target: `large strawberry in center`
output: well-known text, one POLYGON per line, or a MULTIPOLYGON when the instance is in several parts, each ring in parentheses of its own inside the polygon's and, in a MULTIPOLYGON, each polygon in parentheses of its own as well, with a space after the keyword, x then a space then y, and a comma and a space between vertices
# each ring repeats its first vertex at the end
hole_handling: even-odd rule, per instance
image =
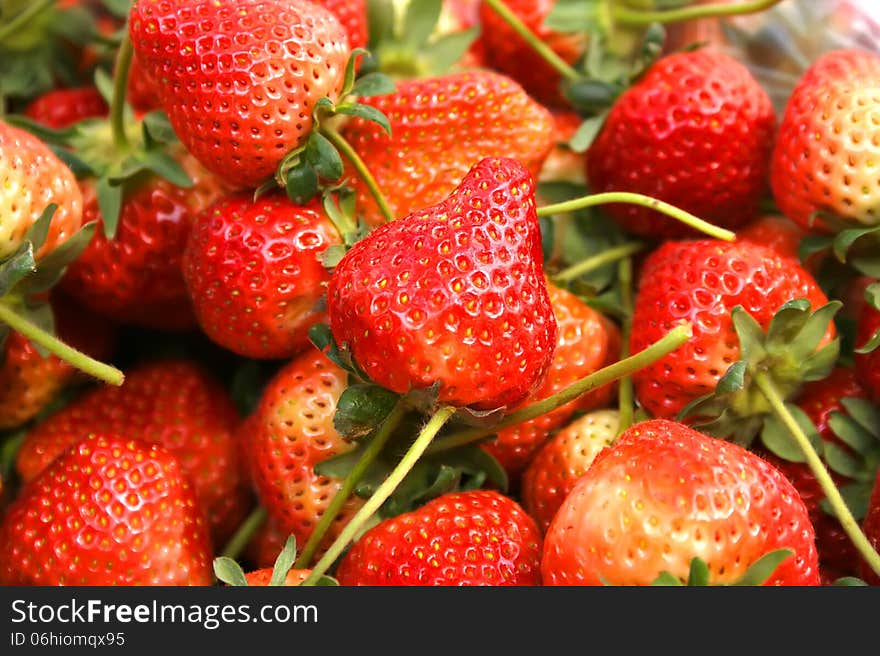
POLYGON ((444 201, 377 228, 348 251, 335 269, 328 286, 328 310, 331 331, 338 345, 349 349, 357 365, 375 382, 399 393, 439 384, 439 402, 485 410, 511 405, 523 400, 544 376, 553 354, 557 329, 544 278, 540 231, 536 215, 533 177, 519 161, 508 158, 485 158, 472 168, 459 185, 444 201))

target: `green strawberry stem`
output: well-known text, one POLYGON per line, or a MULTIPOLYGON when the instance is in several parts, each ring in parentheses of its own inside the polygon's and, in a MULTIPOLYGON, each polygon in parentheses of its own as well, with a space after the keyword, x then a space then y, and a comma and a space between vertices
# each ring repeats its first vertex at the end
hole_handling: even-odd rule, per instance
POLYGON ((233 535, 227 542, 220 552, 221 555, 231 559, 236 560, 244 550, 253 537, 257 530, 264 524, 267 519, 267 510, 262 506, 257 506, 248 516, 237 529, 233 535))
POLYGON ((367 187, 387 222, 393 221, 395 217, 386 200, 377 182, 362 159, 356 151, 341 134, 334 130, 323 126, 319 132, 324 136, 347 158, 367 187))
POLYGON ((124 381, 124 374, 116 368, 96 360, 66 344, 40 327, 20 315, 7 302, 0 302, 0 321, 7 324, 32 342, 41 346, 48 351, 80 370, 101 381, 117 386, 121 385, 124 381))
POLYGON ((583 76, 564 60, 525 25, 507 6, 502 0, 484 0, 485 4, 489 6, 501 19, 522 37, 535 52, 539 55, 564 78, 573 81, 578 80, 583 76))
POLYGON ((344 550, 381 506, 391 495, 424 453, 442 427, 457 412, 454 406, 440 406, 429 420, 405 454, 383 482, 345 526, 337 538, 313 568, 311 573, 301 585, 315 585, 328 570, 344 550))
POLYGON ((762 372, 755 376, 755 383, 771 406, 776 415, 784 424, 805 456, 807 463, 818 482, 841 525, 861 555, 876 574, 880 575, 880 556, 862 531, 858 523, 854 518, 818 454, 792 414, 786 407, 783 398, 768 374, 762 372))
POLYGON ((681 222, 711 237, 726 241, 735 241, 735 233, 712 224, 692 214, 673 205, 646 195, 630 192, 606 192, 584 196, 580 198, 537 208, 537 215, 541 217, 555 214, 566 213, 598 205, 614 203, 626 203, 652 209, 681 222))
POLYGON ((642 243, 638 242, 629 242, 616 247, 607 249, 598 254, 583 260, 569 267, 554 275, 553 280, 561 282, 569 282, 585 274, 593 271, 607 264, 621 260, 625 260, 631 255, 640 251, 646 246, 642 243))
POLYGON ((654 23, 664 24, 710 18, 748 14, 761 12, 779 3, 782 0, 749 0, 744 2, 734 3, 716 3, 691 5, 675 9, 648 11, 629 8, 619 3, 613 3, 611 10, 614 20, 620 24, 630 26, 647 26, 654 23))
POLYGON ((118 50, 114 68, 114 80, 110 111, 110 115, 113 143, 120 151, 126 151, 131 147, 125 128, 125 118, 124 114, 129 73, 133 54, 133 45, 127 33, 122 39, 118 50))
POLYGON ((26 8, 16 15, 7 23, 0 27, 0 43, 23 28, 27 23, 47 9, 56 4, 56 0, 37 0, 27 5, 26 8))
POLYGON ((685 323, 671 330, 660 339, 640 352, 601 369, 583 378, 555 394, 511 413, 492 426, 479 426, 461 430, 436 440, 428 449, 428 453, 436 453, 466 445, 491 435, 502 429, 533 419, 556 409, 592 390, 631 374, 655 362, 686 343, 692 336, 692 325, 685 323))
POLYGON ((294 564, 295 568, 301 569, 308 568, 315 553, 328 529, 370 466, 379 455, 406 413, 407 405, 402 398, 395 406, 380 427, 353 468, 347 476, 322 515, 294 564))
MULTIPOLYGON (((628 257, 619 262, 618 273, 618 283, 620 291, 623 314, 621 324, 621 344, 620 359, 629 358, 629 343, 632 326, 633 302, 632 273, 632 259, 628 257)), ((632 425, 634 413, 634 396, 633 383, 630 375, 626 375, 620 378, 618 392, 619 420, 618 436, 632 425)))

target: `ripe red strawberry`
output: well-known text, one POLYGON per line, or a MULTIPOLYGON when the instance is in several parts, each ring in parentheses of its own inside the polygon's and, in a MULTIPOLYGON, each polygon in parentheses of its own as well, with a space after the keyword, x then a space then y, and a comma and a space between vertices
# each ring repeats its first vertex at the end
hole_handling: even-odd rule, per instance
MULTIPOLYGON (((19 333, 11 331, 3 345, 3 357, 0 366, 0 430, 19 426, 37 416, 56 396, 64 387, 78 380, 80 372, 71 365, 54 355, 43 357, 30 341, 19 333)), ((106 360, 112 355, 116 342, 116 332, 114 326, 99 316, 86 312, 68 298, 56 292, 51 295, 51 304, 55 322, 55 333, 65 343, 99 360, 106 360)))
MULTIPOLYGON (((557 325, 557 342, 550 368, 542 383, 520 406, 524 407, 542 400, 562 390, 578 380, 617 360, 620 353, 620 331, 617 325, 570 292, 548 281, 547 286, 551 304, 557 325)), ((480 445, 501 463, 511 480, 517 479, 533 454, 539 449, 552 430, 562 426, 577 410, 587 410, 605 405, 613 398, 615 385, 607 385, 590 392, 550 412, 533 419, 499 431, 495 439, 480 445)))
MULTIPOLYGON (((255 570, 245 573, 245 578, 249 586, 269 586, 274 570, 270 567, 255 570)), ((284 581, 284 586, 295 586, 299 585, 306 580, 311 572, 311 569, 291 569, 287 574, 284 581)))
POLYGON ((659 419, 639 423, 624 431, 612 446, 601 453, 573 487, 555 516, 545 536, 541 575, 546 585, 650 585, 663 571, 686 581, 692 558, 699 557, 708 565, 711 584, 735 582, 757 560, 771 551, 785 548, 795 552, 776 569, 765 585, 819 585, 819 576, 813 529, 806 509, 797 492, 784 475, 760 457, 735 444, 704 435, 680 423, 659 419))
POLYGON ((830 213, 851 227, 874 226, 880 223, 880 185, 877 180, 876 162, 880 155, 880 130, 876 118, 880 103, 875 90, 880 83, 880 55, 861 50, 835 50, 818 57, 800 79, 787 102, 772 157, 771 182, 774 197, 779 208, 791 219, 806 229, 834 231, 839 228, 818 218, 814 223, 810 219, 817 210, 830 213))
POLYGON ((355 542, 338 566, 336 577, 340 585, 425 586, 461 586, 540 585, 541 535, 535 523, 512 498, 491 489, 443 494, 413 511, 384 520, 369 530, 355 542))
MULTIPOLYGON (((868 391, 870 395, 875 401, 880 402, 880 347, 866 353, 858 353, 854 354, 855 369, 860 381, 868 391)), ((857 318, 856 331, 856 345, 860 347, 867 345, 869 341, 880 329, 880 310, 867 303, 863 303, 861 310, 857 318)))
POLYGON ((807 234, 803 229, 785 216, 775 215, 763 215, 750 222, 737 231, 737 239, 764 245, 785 256, 798 259, 799 247, 802 240, 807 234))
POLYGON ((185 330, 197 326, 182 271, 183 253, 196 215, 228 192, 228 188, 187 153, 181 151, 177 159, 194 183, 190 189, 179 187, 165 179, 151 176, 123 201, 116 234, 111 240, 105 236, 93 180, 84 180, 85 219, 99 221, 101 226, 82 255, 69 266, 60 284, 65 291, 89 308, 121 323, 167 330, 185 330))
MULTIPOLYGON (((479 16, 481 25, 480 41, 486 64, 490 67, 513 77, 538 101, 550 107, 564 108, 569 105, 560 91, 561 75, 541 57, 505 22, 495 12, 487 3, 481 3, 479 16)), ((559 33, 544 26, 545 19, 555 4, 553 0, 506 0, 505 4, 535 35, 569 64, 573 64, 584 52, 585 40, 582 33, 559 33)))
MULTIPOLYGON (((347 373, 328 359, 321 351, 311 348, 292 360, 279 371, 264 390, 258 407, 248 420, 251 433, 244 438, 252 459, 254 483, 260 499, 270 518, 285 537, 293 533, 299 545, 305 545, 321 516, 342 484, 340 480, 315 474, 314 467, 316 463, 354 448, 354 443, 345 441, 334 428, 333 419, 338 399, 348 384, 347 373)), ((364 502, 353 495, 346 502, 322 541, 317 553, 324 551, 364 502)))
MULTIPOLYGON (((376 108, 389 118, 391 129, 390 137, 376 122, 354 118, 341 132, 359 153, 383 192, 395 217, 399 218, 440 201, 452 192, 472 167, 485 157, 506 157, 519 160, 536 178, 553 145, 553 122, 551 114, 534 100, 510 77, 487 71, 475 71, 434 77, 399 80, 395 93, 364 99, 364 103, 376 108)), ((368 223, 375 225, 385 220, 360 177, 348 175, 356 191, 358 207, 368 223)))
MULTIPOLYGON (((682 321, 692 323, 693 337, 683 346, 633 375, 637 400, 651 415, 672 418, 690 402, 712 391, 729 366, 740 358, 740 344, 731 317, 731 310, 739 304, 766 330, 772 317, 782 305, 792 300, 806 298, 814 311, 827 303, 828 299, 810 274, 790 258, 781 256, 769 248, 745 241, 733 243, 710 239, 667 241, 648 255, 640 271, 632 324, 630 352, 638 353, 682 321)), ((830 324, 823 344, 834 336, 834 326, 830 324)))
POLYGON ((601 409, 579 416, 566 425, 540 447, 523 473, 520 491, 523 507, 537 522, 542 532, 546 532, 555 514, 577 481, 589 467, 601 450, 611 445, 617 437, 619 422, 619 412, 613 409, 601 409))
POLYGON ((334 14, 346 32, 349 46, 352 50, 356 48, 366 48, 368 44, 368 23, 367 0, 316 0, 316 4, 321 5, 334 14))
POLYGON ((258 568, 271 568, 279 554, 284 547, 289 534, 284 532, 275 520, 269 517, 253 535, 243 553, 244 558, 258 568))
POLYGON ((154 81, 135 55, 130 64, 127 83, 127 99, 136 112, 149 112, 160 108, 159 92, 154 81))
POLYGON ((400 394, 438 384, 439 403, 490 409, 521 403, 541 382, 552 360, 557 331, 542 269, 543 260, 534 197, 534 179, 522 163, 506 158, 490 158, 477 163, 447 200, 375 229, 349 250, 335 269, 328 286, 328 312, 332 334, 338 345, 350 350, 354 360, 373 381, 400 394))
POLYGON ((0 120, 0 176, 3 192, 0 196, 0 258, 5 258, 13 253, 22 245, 28 230, 41 215, 49 204, 55 203, 57 207, 44 243, 34 254, 38 260, 51 252, 78 231, 83 221, 83 198, 73 173, 49 148, 46 144, 33 135, 0 120))
POLYGON ((294 204, 283 194, 264 195, 255 201, 252 193, 240 193, 222 199, 206 209, 196 221, 183 254, 183 273, 196 315, 205 334, 216 343, 245 357, 260 358, 289 358, 309 344, 308 331, 323 316, 322 299, 329 273, 319 257, 330 245, 342 243, 339 234, 321 206, 320 199, 303 206, 294 204))
POLYGON ((164 448, 134 439, 100 435, 78 441, 21 491, 0 523, 0 549, 5 556, 0 567, 0 585, 212 585, 211 545, 201 508, 177 458, 164 448))
POLYGON ((31 428, 17 453, 16 468, 24 481, 32 480, 77 439, 96 433, 111 435, 115 434, 162 445, 179 459, 183 470, 192 482, 215 542, 220 545, 232 534, 248 511, 251 501, 246 476, 238 460, 238 451, 233 437, 238 421, 238 414, 226 389, 197 363, 187 360, 158 360, 140 364, 128 372, 122 387, 104 385, 90 390, 31 428))
POLYGON ((40 95, 29 103, 23 111, 24 115, 50 128, 59 129, 65 128, 85 118, 100 117, 106 116, 108 109, 108 105, 95 86, 83 86, 71 88, 55 89, 40 95))
MULTIPOLYGON (((670 203, 719 226, 734 229, 756 217, 760 200, 767 187, 768 164, 777 120, 769 97, 745 67, 730 56, 706 48, 664 56, 616 100, 596 140, 587 151, 587 176, 592 192, 624 191, 641 193, 670 203)), ((610 204, 603 208, 628 231, 641 236, 675 238, 695 236, 694 230, 651 209, 625 204, 610 204)))
MULTIPOLYGON (((821 566, 838 572, 838 576, 858 574, 855 570, 859 557, 854 545, 836 517, 822 509, 820 505, 825 498, 825 494, 807 463, 786 460, 760 448, 759 453, 788 477, 798 491, 807 508, 815 531, 817 548, 821 566)), ((841 401, 846 398, 866 398, 866 391, 858 382, 852 369, 837 366, 826 378, 806 384, 794 401, 814 424, 821 439, 837 446, 852 454, 851 450, 835 434, 829 422, 835 413, 847 413, 841 401)), ((830 470, 830 474, 839 488, 851 483, 852 479, 830 470)), ((880 443, 877 444, 874 458, 880 457, 880 443)))
POLYGON ((234 3, 219 3, 208 0, 136 0, 129 15, 129 31, 139 63, 156 82, 162 106, 184 146, 210 170, 235 186, 256 187, 272 177, 282 159, 292 150, 304 145, 313 125, 312 112, 318 100, 326 96, 335 102, 343 84, 344 71, 350 50, 344 27, 329 10, 306 0, 246 0, 234 3))

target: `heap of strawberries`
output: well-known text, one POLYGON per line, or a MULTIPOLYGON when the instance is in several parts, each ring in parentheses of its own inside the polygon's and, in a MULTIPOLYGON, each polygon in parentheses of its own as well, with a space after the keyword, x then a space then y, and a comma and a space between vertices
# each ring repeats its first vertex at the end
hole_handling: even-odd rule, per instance
POLYGON ((0 14, 0 431, 0 585, 876 585, 880 576, 880 53, 859 47, 817 51, 776 108, 747 55, 723 36, 740 10, 773 21, 776 2, 649 0, 137 0, 127 3, 63 0, 51 4, 5 3, 0 14))

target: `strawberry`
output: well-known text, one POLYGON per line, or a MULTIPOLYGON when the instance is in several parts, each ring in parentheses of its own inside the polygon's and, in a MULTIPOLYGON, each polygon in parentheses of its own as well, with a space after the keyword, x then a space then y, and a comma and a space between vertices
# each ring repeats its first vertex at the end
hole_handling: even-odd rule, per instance
POLYGON ((229 189, 187 153, 178 151, 177 160, 192 180, 192 187, 184 188, 162 178, 150 176, 125 198, 122 204, 116 232, 111 239, 107 236, 97 197, 95 180, 91 178, 82 182, 86 220, 99 222, 100 227, 89 245, 79 258, 69 266, 60 284, 63 289, 87 307, 120 323, 166 330, 187 330, 197 325, 182 271, 183 252, 197 214, 227 193, 229 189))
POLYGON ((535 209, 533 177, 520 162, 506 158, 486 158, 472 168, 459 185, 444 201, 377 228, 354 245, 336 266, 328 285, 328 316, 333 337, 342 348, 348 349, 361 370, 376 383, 400 394, 437 385, 439 403, 487 410, 520 403, 541 383, 552 360, 557 330, 542 269, 541 239, 535 209))
POLYGON ((5 555, 0 570, 0 583, 7 585, 209 585, 213 582, 210 541, 202 512, 178 459, 161 446, 127 438, 99 435, 76 442, 36 478, 25 486, 0 523, 0 548, 5 555))
MULTIPOLYGON (((347 386, 347 374, 319 351, 313 348, 307 350, 284 366, 273 378, 264 390, 257 408, 248 420, 251 433, 244 437, 253 462, 254 485, 270 519, 285 536, 293 534, 299 544, 305 544, 322 514, 342 484, 340 480, 315 474, 314 464, 354 448, 354 443, 345 441, 334 427, 333 418, 339 397, 347 386)), ((321 543, 325 550, 348 520, 364 503, 358 497, 350 497, 321 543)))
POLYGON ((106 116, 108 109, 107 103, 95 86, 82 86, 72 88, 54 89, 38 96, 27 105, 23 111, 24 115, 50 128, 59 129, 65 128, 85 118, 100 117, 106 116))
POLYGON ((320 255, 331 245, 341 243, 340 237, 318 200, 302 206, 294 204, 282 194, 265 195, 254 201, 252 193, 239 193, 222 199, 206 209, 194 224, 183 255, 183 273, 202 330, 216 343, 245 357, 260 358, 290 358, 308 345, 308 331, 324 314, 321 303, 329 273, 320 260, 320 255))
POLYGON ((237 459, 238 452, 233 436, 239 417, 229 395, 217 380, 194 361, 169 359, 145 362, 130 369, 121 388, 105 385, 87 391, 70 403, 31 428, 16 455, 16 469, 24 481, 32 480, 77 439, 94 433, 117 434, 162 445, 179 459, 183 470, 192 482, 215 542, 219 545, 229 537, 247 513, 251 500, 244 471, 237 459))
POLYGON ((545 443, 541 447, 530 461, 523 474, 520 492, 524 508, 537 522, 545 534, 555 514, 577 481, 590 466, 600 451, 612 444, 617 436, 619 424, 619 412, 612 409, 600 409, 579 416, 567 424, 545 443))
MULTIPOLYGON (((812 276, 794 261, 763 246, 745 241, 732 243, 711 239, 667 241, 649 254, 641 267, 633 314, 629 352, 638 353, 681 321, 691 322, 694 334, 687 344, 634 374, 633 378, 637 400, 648 412, 657 417, 672 418, 694 400, 713 391, 729 366, 740 358, 740 344, 731 316, 731 310, 740 304, 765 330, 780 306, 796 299, 807 299, 814 310, 827 303, 827 298, 812 276)), ((831 323, 822 343, 828 343, 836 334, 831 323)))
POLYGON ((415 510, 384 520, 367 531, 350 549, 339 564, 335 575, 340 585, 425 586, 452 585, 461 586, 540 585, 541 535, 535 523, 512 498, 492 490, 476 490, 464 492, 447 493, 428 502, 415 510))
MULTIPOLYGON (((391 133, 387 135, 377 123, 357 118, 346 124, 341 133, 359 153, 385 195, 394 216, 399 218, 440 201, 453 191, 472 167, 485 157, 507 157, 517 159, 537 176, 553 145, 553 122, 550 113, 535 101, 512 79, 507 76, 487 71, 473 71, 426 78, 399 80, 394 93, 365 99, 364 103, 377 109, 389 118, 391 133)), ((368 224, 376 225, 384 220, 363 182, 357 177, 348 175, 357 193, 357 205, 368 224)))
MULTIPOLYGON (((78 380, 78 372, 73 366, 54 355, 43 356, 32 343, 19 333, 12 331, 3 343, 3 358, 0 367, 0 430, 19 426, 32 419, 45 409, 64 387, 78 380)), ((116 332, 114 326, 97 315, 83 311, 80 306, 61 294, 53 292, 50 302, 56 326, 56 333, 62 341, 99 360, 108 359, 113 353, 116 341, 116 332)))
POLYGON ((692 559, 699 556, 708 566, 711 584, 736 582, 756 560, 777 549, 788 549, 793 552, 766 581, 766 585, 819 585, 818 561, 813 530, 808 513, 795 488, 781 472, 756 455, 737 445, 708 436, 675 421, 658 419, 641 422, 624 431, 611 447, 599 454, 562 503, 545 536, 541 571, 545 585, 649 585, 662 571, 686 581, 692 559))
MULTIPOLYGON (((615 324, 572 293, 548 281, 547 286, 557 327, 557 342, 550 368, 541 385, 520 405, 523 407, 542 400, 562 390, 576 381, 619 359, 620 331, 615 324)), ((578 410, 587 410, 605 405, 612 400, 615 389, 614 385, 607 385, 590 392, 550 412, 528 421, 500 430, 493 441, 483 443, 482 447, 500 462, 511 480, 517 479, 531 457, 553 430, 561 426, 578 410)))
POLYGON ((35 253, 35 258, 39 260, 54 250, 79 230, 83 220, 83 202, 82 195, 72 172, 49 148, 43 141, 31 134, 0 120, 0 178, 3 182, 3 192, 0 196, 0 216, 4 217, 0 225, 0 258, 5 258, 13 253, 22 245, 28 230, 51 203, 57 204, 57 209, 51 221, 48 234, 43 244, 35 253))
MULTIPOLYGON (((617 191, 636 192, 668 202, 718 226, 733 229, 756 217, 760 200, 765 191, 776 120, 770 99, 746 68, 728 55, 707 48, 663 56, 614 102, 600 132, 587 152, 587 177, 592 191, 599 193, 617 191)), ((603 208, 628 231, 639 236, 674 239, 693 235, 694 230, 653 210, 633 205, 611 204, 603 208)))
POLYGON ((207 168, 234 186, 255 188, 271 178, 287 153, 304 145, 313 127, 312 113, 318 100, 326 96, 335 102, 344 82, 343 76, 350 49, 344 28, 330 10, 306 0, 246 0, 234 3, 220 3, 209 0, 135 0, 129 16, 129 33, 137 58, 159 91, 161 104, 181 142, 207 168))
MULTIPOLYGON (((479 39, 487 66, 513 77, 524 87, 529 94, 545 105, 556 108, 565 108, 569 106, 560 89, 561 75, 541 57, 486 3, 481 2, 479 18, 482 27, 479 39)), ((505 4, 520 20, 533 33, 569 64, 573 64, 582 55, 586 44, 582 33, 561 33, 546 27, 544 21, 555 4, 553 0, 506 0, 505 4)))
POLYGON ((160 108, 159 92, 154 81, 135 55, 131 62, 128 74, 126 95, 128 101, 136 112, 149 112, 160 108))
POLYGON ((846 227, 876 226, 880 221, 880 189, 876 174, 876 161, 880 156, 880 128, 875 120, 880 103, 874 90, 880 82, 880 55, 859 50, 842 49, 829 52, 817 57, 800 79, 787 102, 772 155, 771 180, 773 195, 778 207, 791 219, 807 230, 837 231, 836 220, 846 227), (837 218, 830 223, 823 217, 814 217, 816 211, 832 215, 837 218))
POLYGON ((807 234, 800 226, 784 216, 771 214, 760 216, 737 231, 737 239, 763 245, 768 247, 780 254, 797 260, 799 256, 799 248, 801 242, 807 234))
POLYGON ((366 48, 368 44, 368 23, 367 0, 315 0, 316 4, 321 5, 334 14, 345 30, 349 46, 353 50, 357 48, 366 48))

